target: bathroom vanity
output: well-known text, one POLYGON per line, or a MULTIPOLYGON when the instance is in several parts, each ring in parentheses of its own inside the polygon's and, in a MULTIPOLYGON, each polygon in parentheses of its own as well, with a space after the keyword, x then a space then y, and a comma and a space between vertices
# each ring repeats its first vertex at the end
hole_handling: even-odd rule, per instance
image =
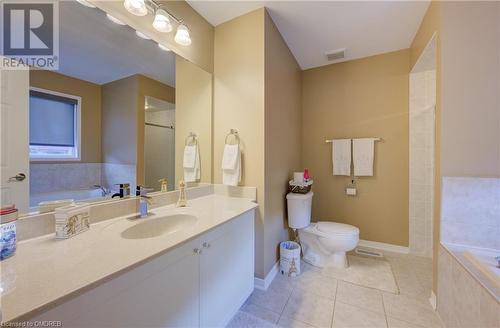
POLYGON ((92 224, 90 230, 68 240, 56 240, 52 234, 20 242, 15 257, 2 262, 2 279, 7 278, 9 273, 16 275, 13 284, 2 299, 2 322, 51 320, 60 321, 64 327, 116 327, 225 326, 254 289, 254 213, 257 205, 249 199, 212 194, 190 200, 188 208, 175 208, 173 204, 153 209, 149 218, 141 219, 121 217, 92 224))

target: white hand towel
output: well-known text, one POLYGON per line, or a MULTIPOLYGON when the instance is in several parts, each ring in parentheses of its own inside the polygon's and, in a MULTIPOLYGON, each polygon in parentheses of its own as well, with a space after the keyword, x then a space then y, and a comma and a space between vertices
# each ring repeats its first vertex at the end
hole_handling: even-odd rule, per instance
POLYGON ((338 175, 351 176, 351 139, 337 139, 332 141, 332 153, 333 171, 333 175, 338 175))
POLYGON ((226 144, 224 148, 224 150, 222 162, 222 169, 225 170, 232 170, 236 169, 236 165, 237 163, 240 150, 239 149, 239 144, 232 145, 226 144))
POLYGON ((241 180, 241 152, 238 145, 225 145, 222 163, 222 168, 223 184, 231 186, 237 186, 241 180))
POLYGON ((354 172, 354 176, 373 176, 374 150, 374 145, 375 139, 371 138, 364 138, 360 139, 353 139, 353 150, 354 172))
POLYGON ((195 145, 186 145, 184 149, 183 166, 185 168, 191 168, 191 169, 195 168, 197 151, 197 146, 195 145))
MULTIPOLYGON (((195 182, 200 179, 201 175, 201 171, 200 158, 198 145, 195 145, 191 146, 186 146, 185 149, 185 156, 186 154, 186 148, 191 147, 195 150, 189 150, 189 153, 193 152, 194 154, 194 165, 191 167, 186 167, 186 164, 190 164, 190 160, 186 163, 186 155, 184 158, 184 181, 187 182, 195 182)), ((188 155, 191 156, 193 155, 188 155)))

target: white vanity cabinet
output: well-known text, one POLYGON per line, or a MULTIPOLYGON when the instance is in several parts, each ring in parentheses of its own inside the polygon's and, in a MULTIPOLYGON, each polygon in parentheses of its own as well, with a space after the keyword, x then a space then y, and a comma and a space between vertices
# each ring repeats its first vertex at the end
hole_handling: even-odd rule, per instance
POLYGON ((251 210, 169 251, 162 255, 118 276, 43 313, 31 320, 61 320, 64 327, 218 327, 225 326, 251 293, 254 285, 254 210, 251 210))
POLYGON ((245 214, 222 227, 211 231, 201 238, 202 242, 202 252, 200 258, 200 322, 202 327, 217 327, 227 324, 232 317, 254 289, 254 215, 252 210, 252 215, 245 214), (252 217, 247 219, 246 215, 252 217))

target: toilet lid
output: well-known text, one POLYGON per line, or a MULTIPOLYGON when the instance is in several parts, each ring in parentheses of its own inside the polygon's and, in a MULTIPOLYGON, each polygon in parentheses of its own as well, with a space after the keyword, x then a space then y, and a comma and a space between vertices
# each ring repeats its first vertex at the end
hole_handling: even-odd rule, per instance
POLYGON ((319 231, 329 234, 359 234, 359 229, 356 227, 351 225, 333 222, 327 222, 323 221, 318 223, 317 222, 316 227, 319 231))

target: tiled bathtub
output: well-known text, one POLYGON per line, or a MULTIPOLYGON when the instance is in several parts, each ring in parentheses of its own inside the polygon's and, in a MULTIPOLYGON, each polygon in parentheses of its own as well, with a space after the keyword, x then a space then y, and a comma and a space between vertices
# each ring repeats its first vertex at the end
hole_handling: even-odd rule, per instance
POLYGON ((497 280, 498 276, 487 274, 485 270, 490 270, 484 262, 497 251, 486 251, 464 246, 449 244, 441 244, 439 249, 438 264, 438 285, 437 310, 447 328, 496 328, 500 327, 500 286, 497 280))
POLYGON ((40 202, 49 201, 61 200, 66 199, 71 199, 75 201, 85 200, 87 201, 91 201, 105 198, 102 195, 101 189, 93 189, 88 189, 70 190, 53 192, 49 192, 30 194, 30 207, 35 208, 40 202))

